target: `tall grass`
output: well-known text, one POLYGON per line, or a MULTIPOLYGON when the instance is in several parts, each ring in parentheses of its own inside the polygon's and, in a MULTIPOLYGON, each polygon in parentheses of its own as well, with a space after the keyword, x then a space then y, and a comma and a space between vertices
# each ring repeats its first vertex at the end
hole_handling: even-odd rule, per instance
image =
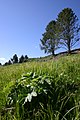
MULTIPOLYGON (((3 120, 23 120, 27 119, 39 120, 79 120, 80 118, 80 56, 79 54, 77 55, 65 56, 57 59, 55 60, 51 60, 44 62, 38 62, 32 61, 34 62, 29 62, 21 64, 16 64, 8 66, 0 67, 0 119, 3 120), (23 74, 30 73, 30 72, 35 73, 36 73, 37 76, 34 80, 35 82, 35 79, 38 79, 38 77, 41 77, 38 81, 37 85, 40 85, 39 82, 40 81, 45 77, 49 77, 47 79, 51 81, 51 83, 50 85, 46 83, 40 86, 43 90, 46 88, 47 90, 47 95, 42 93, 34 98, 35 99, 32 99, 31 103, 26 103, 26 105, 25 106, 21 105, 19 100, 25 101, 24 100, 25 96, 21 89, 17 85, 16 87, 16 81, 20 79, 21 81, 21 77, 23 74), (20 100, 16 95, 14 104, 12 105, 7 106, 7 97, 11 94, 12 90, 16 88, 17 86, 21 94, 22 95, 20 100), (26 107, 30 107, 31 109, 27 108, 29 109, 27 111, 26 107), (35 102, 36 100, 36 104, 35 102)), ((30 84, 31 83, 33 78, 29 76, 29 78, 26 78, 26 81, 30 80, 30 84)), ((27 88, 26 86, 22 88, 25 92, 25 88, 27 92, 27 88)), ((37 88, 38 87, 36 85, 36 90, 37 88)))

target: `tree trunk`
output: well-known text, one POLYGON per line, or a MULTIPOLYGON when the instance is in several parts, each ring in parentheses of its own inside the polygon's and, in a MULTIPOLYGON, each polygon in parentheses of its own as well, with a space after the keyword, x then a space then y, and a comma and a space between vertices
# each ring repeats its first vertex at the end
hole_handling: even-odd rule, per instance
POLYGON ((68 41, 68 45, 67 43, 68 47, 68 54, 72 53, 71 52, 70 42, 70 38, 68 41))
POLYGON ((53 49, 52 54, 54 57, 55 55, 54 50, 53 49))

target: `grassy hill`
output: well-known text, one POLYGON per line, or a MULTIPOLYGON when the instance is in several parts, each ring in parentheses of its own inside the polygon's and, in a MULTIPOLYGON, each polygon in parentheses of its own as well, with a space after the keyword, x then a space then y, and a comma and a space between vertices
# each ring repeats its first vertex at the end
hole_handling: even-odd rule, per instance
POLYGON ((32 59, 25 63, 19 64, 15 64, 7 66, 0 66, 0 119, 3 120, 79 120, 80 118, 80 54, 76 54, 66 55, 59 54, 54 58, 51 56, 46 57, 42 58, 32 59))
MULTIPOLYGON (((54 55, 56 56, 52 57, 54 56, 53 55, 49 55, 44 57, 34 58, 29 58, 28 60, 29 62, 36 61, 38 62, 39 60, 39 62, 46 61, 53 59, 53 58, 55 59, 57 59, 61 57, 66 56, 68 55, 67 51, 63 51, 65 52, 61 52, 54 55)), ((71 50, 71 55, 74 54, 80 54, 80 48, 76 49, 71 50)))

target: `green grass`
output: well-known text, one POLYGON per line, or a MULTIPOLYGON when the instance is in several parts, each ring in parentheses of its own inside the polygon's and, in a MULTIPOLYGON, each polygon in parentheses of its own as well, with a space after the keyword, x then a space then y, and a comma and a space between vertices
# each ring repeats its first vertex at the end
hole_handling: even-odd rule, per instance
POLYGON ((1 66, 0 69, 0 119, 3 120, 26 120, 24 119, 31 120, 75 120, 79 120, 80 118, 80 54, 75 54, 77 55, 68 55, 70 56, 59 57, 53 60, 53 59, 45 58, 45 61, 44 59, 28 62, 20 64, 16 64, 7 66, 1 66), (34 87, 36 91, 38 96, 34 97, 30 103, 26 103, 26 105, 22 106, 20 106, 24 103, 25 97, 25 93, 27 97, 27 94, 31 92, 31 84, 33 84, 33 89, 34 87), (14 97, 14 101, 15 101, 12 105, 7 106, 8 101, 7 99, 9 95, 14 94, 16 87, 19 92, 17 92, 18 96, 22 95, 21 96, 20 98, 18 97, 14 97), (36 74, 36 75, 33 79, 33 74, 32 76, 28 76, 24 79, 26 80, 25 86, 22 86, 21 81, 23 84, 23 80, 21 78, 23 74, 26 74, 31 72, 36 74), (50 80, 51 84, 50 85, 44 82, 45 80, 46 79, 50 80), (28 84, 30 84, 30 88, 29 90, 26 86, 28 84), (47 91, 47 96, 44 92, 44 89, 48 90, 47 91), (21 82, 19 83, 17 83, 17 79, 18 80, 20 79, 21 82), (43 80, 43 84, 39 84, 41 80, 43 80), (40 88, 38 89, 37 90, 37 85, 40 88), (28 108, 26 110, 26 106, 30 108, 28 108), (46 97, 47 101, 45 99, 46 97), (17 102, 18 99, 19 102, 17 102), (35 100, 36 102, 36 103, 34 102, 35 100), (9 111, 8 109, 9 107, 9 111))

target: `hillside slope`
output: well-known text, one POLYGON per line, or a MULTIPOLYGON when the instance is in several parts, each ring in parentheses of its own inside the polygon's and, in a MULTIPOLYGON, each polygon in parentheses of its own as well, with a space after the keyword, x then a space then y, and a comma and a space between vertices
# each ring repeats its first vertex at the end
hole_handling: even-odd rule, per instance
MULTIPOLYGON (((68 55, 67 51, 63 51, 65 52, 61 52, 57 54, 56 53, 54 57, 52 56, 54 55, 49 55, 44 57, 36 58, 30 58, 27 60, 31 62, 32 61, 38 61, 42 62, 43 61, 47 61, 53 59, 53 58, 56 59, 61 57, 66 56, 68 55)), ((71 51, 71 55, 74 54, 80 54, 80 48, 72 50, 71 51)))
POLYGON ((80 116, 80 54, 72 54, 70 55, 65 55, 55 60, 51 58, 52 59, 49 59, 45 62, 44 60, 40 61, 26 62, 27 63, 8 65, 10 66, 1 66, 0 69, 0 116, 1 120, 7 120, 5 119, 11 120, 15 120, 36 119, 38 120, 41 119, 45 120, 48 119, 60 120, 64 118, 68 120, 75 120, 79 120, 80 116), (28 101, 28 95, 32 94, 33 90, 35 90, 31 102, 24 101, 26 97, 28 101), (10 100, 12 99, 12 105, 10 101, 10 100), (15 96, 16 94, 17 92, 17 96, 15 96), (24 106, 24 110, 22 109, 24 106), (26 103, 26 104, 23 103, 27 102, 26 103), (30 86, 29 88, 27 87, 30 86))

